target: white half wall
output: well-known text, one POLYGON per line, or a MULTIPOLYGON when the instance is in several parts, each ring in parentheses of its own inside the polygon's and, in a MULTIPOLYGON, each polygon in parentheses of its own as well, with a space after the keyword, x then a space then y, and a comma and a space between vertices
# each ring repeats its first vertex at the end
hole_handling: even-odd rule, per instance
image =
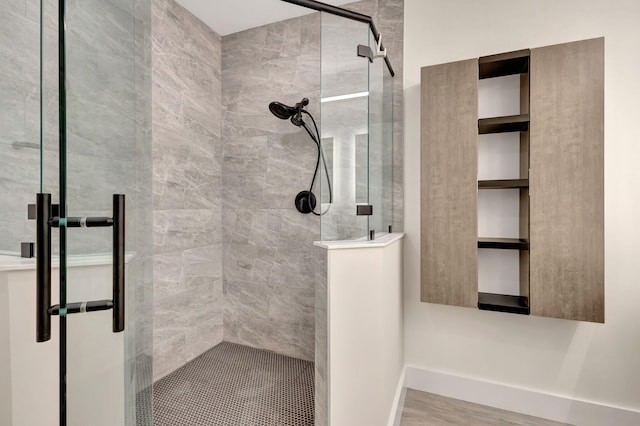
MULTIPOLYGON (((36 308, 35 262, 32 258, 26 261, 18 258, 14 271, 2 263, 6 260, 0 256, 0 345, 0 396, 3 400, 0 404, 0 426, 51 426, 58 425, 59 405, 59 316, 51 317, 51 340, 36 344, 36 308)), ((125 420, 125 376, 125 333, 112 333, 112 311, 102 311, 67 316, 67 409, 69 426, 104 426, 123 425, 125 420)), ((111 265, 104 262, 103 257, 88 256, 82 259, 70 259, 70 266, 67 270, 69 300, 82 301, 108 299, 112 298, 111 265)), ((52 303, 57 304, 59 300, 59 270, 55 260, 52 270, 52 303)))
POLYGON ((415 368, 556 396, 640 412, 640 285, 637 243, 640 239, 640 228, 637 223, 640 206, 640 138, 638 96, 640 92, 640 57, 637 53, 640 42, 640 3, 636 0, 540 0, 533 2, 505 0, 405 0, 405 203, 405 350, 407 364, 415 368), (420 67, 527 48, 538 47, 605 36, 605 224, 606 314, 605 325, 492 312, 423 303, 419 302, 420 262, 420 167, 420 67))
POLYGON ((394 424, 404 381, 404 362, 402 292, 402 236, 398 234, 389 234, 375 241, 351 244, 339 243, 327 243, 324 247, 328 249, 327 262, 328 370, 329 425, 334 426, 385 426, 394 424))

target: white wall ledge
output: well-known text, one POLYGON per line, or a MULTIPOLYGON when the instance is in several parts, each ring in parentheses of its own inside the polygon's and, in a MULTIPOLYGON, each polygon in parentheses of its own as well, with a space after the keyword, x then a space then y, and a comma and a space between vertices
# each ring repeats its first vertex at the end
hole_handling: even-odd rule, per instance
POLYGON ((374 240, 353 240, 331 241, 317 241, 313 243, 315 246, 323 248, 327 250, 357 249, 370 248, 376 248, 385 247, 405 237, 405 233, 389 233, 379 237, 374 240))
MULTIPOLYGON (((36 262, 35 258, 24 258, 17 256, 0 254, 0 272, 5 272, 27 270, 36 270, 36 262)), ((67 262, 69 267, 94 266, 112 264, 112 253, 105 253, 103 254, 74 255, 68 257, 67 262)), ((52 256, 51 264, 52 268, 59 268, 59 256, 52 256)), ((135 252, 126 253, 125 263, 129 263, 135 256, 135 252)))

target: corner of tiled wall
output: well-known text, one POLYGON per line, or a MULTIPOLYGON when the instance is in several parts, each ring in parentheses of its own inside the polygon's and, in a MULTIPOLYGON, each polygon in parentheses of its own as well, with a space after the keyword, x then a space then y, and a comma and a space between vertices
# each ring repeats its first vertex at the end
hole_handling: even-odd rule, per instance
POLYGON ((159 378, 179 367, 221 341, 223 333, 221 195, 221 37, 172 0, 153 1, 152 20, 153 129, 154 261, 154 379, 159 378))
POLYGON ((310 110, 317 110, 319 106, 320 33, 318 13, 242 31, 223 38, 222 75, 224 123, 223 130, 223 214, 225 311, 224 318, 224 340, 269 350, 307 360, 314 360, 314 287, 315 259, 312 242, 319 238, 319 219, 312 215, 303 215, 296 211, 293 201, 297 192, 308 187, 315 163, 315 148, 304 131, 270 114, 268 106, 272 100, 292 104, 307 96, 311 101, 310 110))

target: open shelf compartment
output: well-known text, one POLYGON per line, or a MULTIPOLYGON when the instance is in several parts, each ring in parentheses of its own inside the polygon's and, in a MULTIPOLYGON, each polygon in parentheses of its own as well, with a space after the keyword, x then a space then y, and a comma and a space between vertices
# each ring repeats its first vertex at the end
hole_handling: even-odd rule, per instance
POLYGON ((487 56, 479 58, 479 79, 483 79, 518 74, 529 73, 529 66, 530 50, 526 49, 502 54, 487 56))
MULTIPOLYGON (((525 315, 530 315, 529 296, 529 216, 529 148, 530 110, 529 106, 530 96, 529 89, 530 49, 479 58, 478 65, 479 79, 487 79, 512 75, 518 75, 520 87, 519 111, 518 115, 499 115, 517 112, 512 109, 497 112, 493 116, 478 119, 478 135, 519 132, 519 145, 520 150, 518 174, 510 173, 503 176, 510 179, 478 180, 478 190, 499 189, 517 189, 519 193, 519 212, 517 238, 490 238, 478 237, 477 244, 478 249, 498 249, 498 251, 489 250, 483 251, 484 261, 491 262, 492 256, 506 256, 510 262, 516 261, 518 268, 515 273, 520 276, 513 276, 513 264, 509 263, 509 281, 487 282, 486 276, 478 290, 478 309, 525 315)), ((497 268, 496 264, 489 263, 489 268, 497 268)), ((513 235, 513 228, 505 234, 513 235)), ((511 78, 508 84, 513 84, 511 78)))
POLYGON ((525 239, 519 238, 478 238, 478 248, 493 249, 521 250, 529 250, 529 241, 525 239))
POLYGON ((509 179, 505 180, 482 180, 478 181, 478 189, 509 189, 528 188, 529 184, 528 179, 509 179))
POLYGON ((478 119, 478 124, 479 134, 503 133, 508 132, 526 132, 529 128, 529 114, 521 114, 519 115, 478 119))
POLYGON ((481 310, 485 310, 510 313, 528 315, 530 314, 530 310, 528 298, 524 296, 518 296, 498 294, 480 292, 478 295, 478 308, 481 310))

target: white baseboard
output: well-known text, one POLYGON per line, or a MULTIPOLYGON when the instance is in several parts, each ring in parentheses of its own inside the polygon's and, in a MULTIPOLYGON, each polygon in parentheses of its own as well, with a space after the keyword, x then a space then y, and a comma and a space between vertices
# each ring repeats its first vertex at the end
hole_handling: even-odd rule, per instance
POLYGON ((389 419, 388 426, 400 426, 400 423, 402 415, 406 393, 405 380, 406 382, 406 366, 404 366, 397 385, 395 394, 394 398, 394 402, 391 410, 389 419))
POLYGON ((640 425, 640 411, 606 405, 499 384, 473 379, 407 366, 405 373, 405 387, 431 393, 506 410, 579 426, 599 426, 606 425, 627 426, 640 425))

